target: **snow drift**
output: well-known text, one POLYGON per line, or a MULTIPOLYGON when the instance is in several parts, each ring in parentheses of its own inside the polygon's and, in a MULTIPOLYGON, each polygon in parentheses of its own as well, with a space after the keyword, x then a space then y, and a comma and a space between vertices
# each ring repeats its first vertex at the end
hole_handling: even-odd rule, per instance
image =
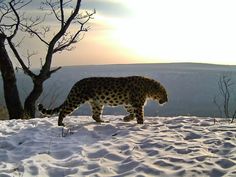
POLYGON ((94 122, 91 117, 82 116, 84 117, 68 117, 64 120, 67 128, 57 127, 57 117, 51 118, 24 120, 8 120, 0 122, 0 177, 25 176, 50 176, 54 177, 91 176, 177 176, 236 176, 236 128, 235 124, 221 123, 214 124, 214 118, 182 117, 145 117, 145 123, 139 126, 135 121, 127 123, 122 121, 122 116, 103 116, 104 120, 109 120, 109 123, 105 123, 99 124, 94 122))

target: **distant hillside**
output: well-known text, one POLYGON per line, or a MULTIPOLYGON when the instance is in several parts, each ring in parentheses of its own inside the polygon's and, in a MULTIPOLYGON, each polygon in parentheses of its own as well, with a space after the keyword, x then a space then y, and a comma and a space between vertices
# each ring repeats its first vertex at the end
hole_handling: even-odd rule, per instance
MULTIPOLYGON (((230 72, 235 83, 236 83, 236 66, 202 64, 185 63, 173 63, 169 64, 137 64, 115 65, 102 65, 76 66, 64 67, 52 76, 45 84, 44 95, 38 100, 47 106, 49 105, 53 106, 60 105, 66 97, 74 83, 82 78, 96 76, 112 76, 116 77, 121 76, 139 75, 153 78, 159 80, 167 89, 169 96, 169 102, 162 107, 153 102, 148 102, 148 103, 145 109, 145 114, 149 116, 154 116, 158 115, 165 116, 190 115, 201 116, 219 116, 219 113, 212 101, 214 96, 218 91, 218 79, 223 73, 230 72)), ((30 79, 22 73, 17 73, 18 84, 22 101, 32 88, 32 86, 30 79)), ((120 108, 106 108, 104 112, 106 114, 125 114, 124 110, 120 108)), ((89 106, 82 106, 75 114, 90 114, 89 106)), ((4 104, 2 85, 0 81, 0 104, 4 104)))

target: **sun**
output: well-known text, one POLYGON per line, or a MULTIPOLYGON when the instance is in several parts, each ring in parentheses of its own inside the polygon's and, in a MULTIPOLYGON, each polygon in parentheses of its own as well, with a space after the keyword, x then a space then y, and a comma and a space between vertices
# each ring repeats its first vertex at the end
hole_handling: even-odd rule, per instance
POLYGON ((149 63, 162 62, 192 62, 226 64, 235 64, 236 52, 235 53, 236 29, 236 24, 231 22, 236 14, 234 9, 235 1, 226 1, 229 3, 225 3, 222 1, 217 1, 211 0, 207 1, 201 0, 197 1, 183 0, 148 0, 144 2, 131 0, 119 0, 130 9, 130 16, 123 18, 125 17, 106 17, 105 22, 113 27, 109 34, 111 45, 118 45, 122 53, 127 53, 134 58, 138 58, 139 62, 149 63), (222 10, 222 14, 218 12, 222 10))
POLYGON ((121 22, 118 28, 114 31, 113 36, 117 42, 119 44, 125 48, 126 48, 136 54, 143 57, 155 57, 156 49, 157 51, 157 46, 155 45, 156 41, 157 40, 155 35, 152 34, 156 31, 155 30, 154 28, 150 29, 148 29, 142 26, 139 21, 136 21, 132 19, 132 20, 124 22, 125 21, 121 22), (124 27, 120 27, 121 25, 124 27))
POLYGON ((161 45, 156 41, 163 40, 163 38, 160 26, 155 22, 155 18, 161 19, 157 15, 156 10, 157 4, 156 0, 148 0, 144 7, 143 3, 135 3, 135 4, 131 1, 125 1, 126 5, 130 8, 132 14, 129 18, 123 19, 113 19, 112 24, 113 22, 114 30, 112 34, 112 38, 122 47, 135 55, 145 59, 145 61, 151 62, 159 57, 158 50, 162 49, 161 45))

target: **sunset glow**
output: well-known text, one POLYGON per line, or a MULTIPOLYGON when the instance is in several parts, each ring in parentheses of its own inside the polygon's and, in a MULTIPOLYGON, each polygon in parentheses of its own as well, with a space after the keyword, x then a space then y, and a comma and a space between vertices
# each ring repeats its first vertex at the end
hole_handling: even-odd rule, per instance
MULTIPOLYGON (((91 10, 96 9, 96 13, 93 19, 89 22, 90 29, 82 40, 75 45, 75 49, 69 52, 65 51, 59 54, 55 55, 55 60, 53 60, 53 65, 75 65, 98 64, 153 63, 188 62, 223 64, 236 65, 236 4, 235 0, 173 0, 146 0, 145 3, 140 0, 87 0, 82 2, 82 6, 81 10, 91 10)), ((36 48, 40 49, 39 54, 43 52, 44 47, 38 40, 38 44, 35 40, 32 42, 27 41, 26 47, 32 48, 32 43, 36 48)), ((48 24, 53 25, 54 30, 58 24, 56 20, 52 18, 48 20, 48 24)), ((35 6, 35 11, 29 10, 29 12, 32 16, 41 13, 35 6)), ((34 64, 39 65, 38 59, 34 64)), ((72 9, 67 10, 70 13, 72 9)), ((75 28, 73 25, 71 31, 75 28)), ((27 51, 26 48, 21 50, 27 51)))
POLYGON ((115 40, 119 45, 127 50, 137 57, 141 57, 143 62, 205 62, 223 64, 236 64, 235 60, 236 58, 236 26, 233 22, 236 15, 234 8, 236 5, 235 1, 215 1, 211 0, 203 1, 204 0, 196 1, 182 0, 178 1, 170 0, 163 1, 157 0, 148 0, 146 4, 142 3, 138 0, 135 4, 133 1, 121 1, 130 9, 131 13, 130 17, 124 18, 115 18, 107 22, 114 26, 114 30, 112 34, 112 40, 115 40))

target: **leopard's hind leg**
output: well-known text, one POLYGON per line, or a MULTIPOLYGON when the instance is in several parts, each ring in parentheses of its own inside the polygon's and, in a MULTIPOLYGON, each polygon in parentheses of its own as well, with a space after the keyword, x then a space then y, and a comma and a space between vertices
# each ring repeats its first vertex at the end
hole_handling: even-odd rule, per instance
POLYGON ((126 105, 124 106, 126 110, 129 114, 130 115, 125 116, 123 119, 123 121, 128 122, 134 119, 135 118, 134 111, 133 107, 130 105, 126 105))
POLYGON ((90 104, 92 111, 92 118, 97 122, 104 122, 101 118, 102 111, 103 107, 103 105, 98 103, 94 101, 91 101, 90 104))

